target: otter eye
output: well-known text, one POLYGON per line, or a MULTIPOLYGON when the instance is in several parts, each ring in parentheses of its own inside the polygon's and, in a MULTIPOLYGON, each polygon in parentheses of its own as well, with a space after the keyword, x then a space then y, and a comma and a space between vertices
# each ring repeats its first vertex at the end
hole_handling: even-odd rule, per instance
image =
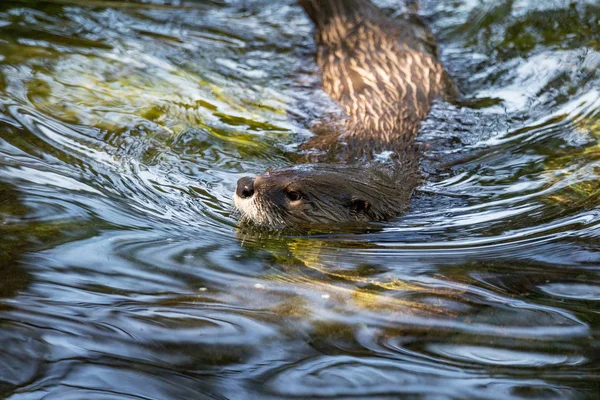
POLYGON ((287 191, 286 194, 287 198, 291 201, 297 201, 302 199, 303 197, 301 193, 296 191, 287 191))

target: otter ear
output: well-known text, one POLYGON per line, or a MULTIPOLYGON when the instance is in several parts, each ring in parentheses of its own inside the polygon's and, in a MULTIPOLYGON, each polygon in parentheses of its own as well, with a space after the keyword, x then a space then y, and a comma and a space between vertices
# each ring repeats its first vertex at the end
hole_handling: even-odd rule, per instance
POLYGON ((362 213, 367 212, 370 208, 370 203, 366 200, 354 197, 355 198, 352 198, 350 206, 350 210, 351 210, 357 213, 364 212, 362 213))

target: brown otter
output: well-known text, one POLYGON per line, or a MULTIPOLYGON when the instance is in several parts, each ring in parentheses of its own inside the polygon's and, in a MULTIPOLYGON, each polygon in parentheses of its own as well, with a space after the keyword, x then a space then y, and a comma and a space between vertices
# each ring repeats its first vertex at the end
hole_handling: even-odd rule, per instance
POLYGON ((434 98, 455 95, 456 89, 437 57, 437 46, 432 34, 417 18, 392 19, 368 0, 298 0, 314 24, 317 47, 317 62, 321 70, 324 90, 335 100, 341 104, 347 117, 341 133, 316 136, 306 146, 330 152, 345 160, 370 159, 375 152, 392 151, 402 159, 391 167, 373 165, 323 164, 303 165, 264 174, 254 178, 246 177, 239 180, 234 197, 235 204, 243 221, 270 228, 302 228, 313 224, 332 225, 356 221, 380 221, 390 219, 400 214, 406 207, 411 194, 419 182, 413 145, 421 121, 428 113, 434 98))

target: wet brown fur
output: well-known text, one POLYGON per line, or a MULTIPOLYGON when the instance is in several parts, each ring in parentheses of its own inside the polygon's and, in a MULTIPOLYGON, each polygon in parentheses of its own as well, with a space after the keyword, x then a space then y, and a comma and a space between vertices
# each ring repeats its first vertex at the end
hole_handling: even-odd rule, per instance
POLYGON ((318 136, 306 146, 329 150, 328 146, 340 147, 337 143, 342 143, 343 158, 347 160, 356 159, 362 156, 371 157, 373 153, 386 150, 398 152, 411 145, 418 133, 420 121, 429 113, 432 101, 436 98, 453 96, 458 92, 437 57, 437 45, 435 39, 426 26, 415 16, 408 16, 404 19, 391 19, 369 1, 363 0, 299 0, 300 4, 315 24, 315 38, 317 46, 316 60, 322 72, 323 89, 335 100, 340 103, 347 117, 342 134, 318 136))
POLYGON ((335 155, 335 159, 344 160, 346 164, 336 165, 326 164, 301 166, 264 174, 256 178, 253 197, 246 203, 239 197, 234 198, 243 218, 258 225, 276 228, 289 227, 296 228, 304 225, 387 220, 399 215, 406 207, 413 189, 418 185, 418 152, 413 146, 421 120, 428 115, 433 99, 456 95, 457 91, 437 57, 437 45, 430 31, 416 16, 392 20, 368 0, 298 0, 314 24, 317 49, 316 61, 322 72, 323 89, 341 105, 346 116, 342 131, 314 136, 304 147, 335 155), (348 164, 350 160, 371 159, 374 153, 392 150, 401 161, 387 166, 348 164), (301 201, 289 201, 289 192, 301 194, 301 201))

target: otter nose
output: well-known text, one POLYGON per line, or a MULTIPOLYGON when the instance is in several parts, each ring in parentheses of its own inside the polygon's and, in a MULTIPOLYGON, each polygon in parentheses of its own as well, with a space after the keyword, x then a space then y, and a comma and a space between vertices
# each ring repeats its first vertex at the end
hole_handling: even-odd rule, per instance
POLYGON ((254 194, 254 183, 255 179, 250 177, 244 177, 239 179, 237 185, 236 193, 239 197, 244 199, 249 198, 254 194))

